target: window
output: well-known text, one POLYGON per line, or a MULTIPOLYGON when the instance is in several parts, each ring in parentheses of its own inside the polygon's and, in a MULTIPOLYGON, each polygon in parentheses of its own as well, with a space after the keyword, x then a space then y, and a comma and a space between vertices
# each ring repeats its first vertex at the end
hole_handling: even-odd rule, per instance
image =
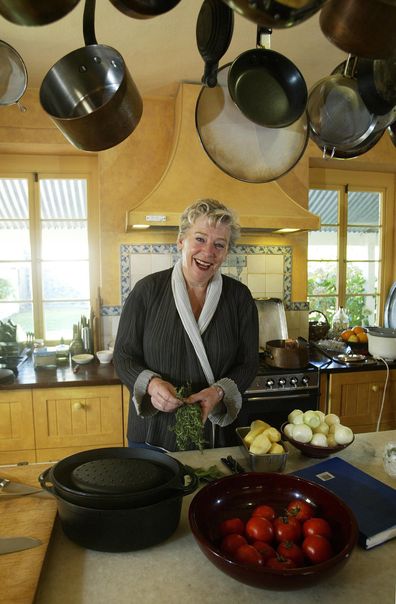
POLYGON ((393 177, 389 175, 363 172, 336 171, 313 169, 309 194, 309 210, 321 217, 321 231, 308 233, 308 299, 311 310, 322 310, 330 321, 339 306, 343 306, 348 314, 351 325, 380 325, 383 311, 382 305, 391 267, 386 249, 391 249, 393 218, 393 177))
POLYGON ((52 174, 36 172, 20 175, 4 174, 0 160, 0 320, 4 321, 10 319, 19 326, 22 339, 24 334, 33 333, 36 338, 43 338, 47 344, 59 342, 61 338, 69 342, 73 335, 73 325, 78 323, 83 315, 89 318, 92 306, 93 293, 97 281, 95 273, 96 265, 92 258, 96 246, 89 241, 95 239, 95 213, 90 210, 89 193, 92 174, 88 170, 86 174, 52 174), (88 221, 91 215, 93 224, 88 221))

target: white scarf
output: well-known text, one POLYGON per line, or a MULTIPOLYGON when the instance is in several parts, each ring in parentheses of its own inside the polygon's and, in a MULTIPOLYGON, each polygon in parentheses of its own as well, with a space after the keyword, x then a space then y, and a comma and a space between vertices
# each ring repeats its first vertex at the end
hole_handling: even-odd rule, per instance
POLYGON ((172 290, 177 310, 183 325, 195 350, 209 385, 213 384, 215 380, 206 352, 201 336, 209 325, 218 304, 222 289, 222 274, 218 271, 216 272, 208 285, 206 295, 205 302, 199 318, 198 324, 193 314, 182 270, 182 262, 180 259, 175 265, 172 274, 172 290))

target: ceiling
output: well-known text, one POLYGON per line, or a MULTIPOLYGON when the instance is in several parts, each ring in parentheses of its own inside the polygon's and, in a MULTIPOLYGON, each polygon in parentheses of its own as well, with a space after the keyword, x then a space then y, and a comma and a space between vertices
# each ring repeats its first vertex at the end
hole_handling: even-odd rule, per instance
MULTIPOLYGON (((96 0, 95 30, 98 43, 112 46, 121 53, 134 80, 142 95, 173 93, 179 81, 199 83, 203 72, 203 61, 197 49, 195 31, 201 0, 182 0, 174 9, 160 16, 143 20, 130 18, 114 7, 109 0, 96 0)), ((70 52, 84 45, 82 24, 83 20, 84 0, 80 0, 79 4, 67 15, 58 21, 45 26, 28 27, 14 24, 0 17, 0 38, 14 48, 21 56, 27 68, 29 87, 39 88, 46 73, 56 62, 70 52)), ((291 28, 273 30, 271 38, 271 48, 287 56, 302 72, 309 88, 321 78, 331 73, 335 66, 345 60, 346 55, 330 43, 321 32, 316 14, 305 22, 291 28)), ((256 45, 256 25, 236 13, 233 38, 229 49, 222 60, 221 65, 231 61, 242 52, 256 45)))

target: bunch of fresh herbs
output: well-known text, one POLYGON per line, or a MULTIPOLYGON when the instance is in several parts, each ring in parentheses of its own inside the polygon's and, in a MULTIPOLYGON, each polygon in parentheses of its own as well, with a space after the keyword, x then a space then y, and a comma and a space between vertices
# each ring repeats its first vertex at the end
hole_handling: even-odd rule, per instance
MULTIPOLYGON (((204 429, 202 423, 200 403, 190 404, 185 403, 178 408, 175 414, 175 425, 169 428, 171 430, 175 432, 177 448, 182 451, 192 447, 197 448, 202 451, 205 443, 204 434, 204 429)), ((191 385, 182 386, 177 389, 176 396, 183 401, 191 394, 191 385)))

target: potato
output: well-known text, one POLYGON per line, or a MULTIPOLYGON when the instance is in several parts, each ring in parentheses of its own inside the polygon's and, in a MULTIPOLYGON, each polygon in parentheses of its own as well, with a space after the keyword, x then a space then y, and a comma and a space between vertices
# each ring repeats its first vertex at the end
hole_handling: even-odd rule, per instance
POLYGON ((272 443, 281 441, 281 434, 276 428, 272 427, 265 429, 263 433, 267 436, 272 443))
POLYGON ((262 432, 267 429, 270 428, 269 424, 261 420, 255 420, 251 423, 250 430, 246 435, 244 438, 244 441, 247 447, 250 447, 256 437, 257 436, 262 432))
POLYGON ((281 444, 277 442, 273 442, 269 451, 267 452, 270 454, 281 454, 285 453, 285 449, 284 448, 281 444))
POLYGON ((260 432, 253 441, 250 447, 250 452, 254 454, 261 455, 268 453, 271 447, 271 442, 268 437, 264 434, 260 432))

